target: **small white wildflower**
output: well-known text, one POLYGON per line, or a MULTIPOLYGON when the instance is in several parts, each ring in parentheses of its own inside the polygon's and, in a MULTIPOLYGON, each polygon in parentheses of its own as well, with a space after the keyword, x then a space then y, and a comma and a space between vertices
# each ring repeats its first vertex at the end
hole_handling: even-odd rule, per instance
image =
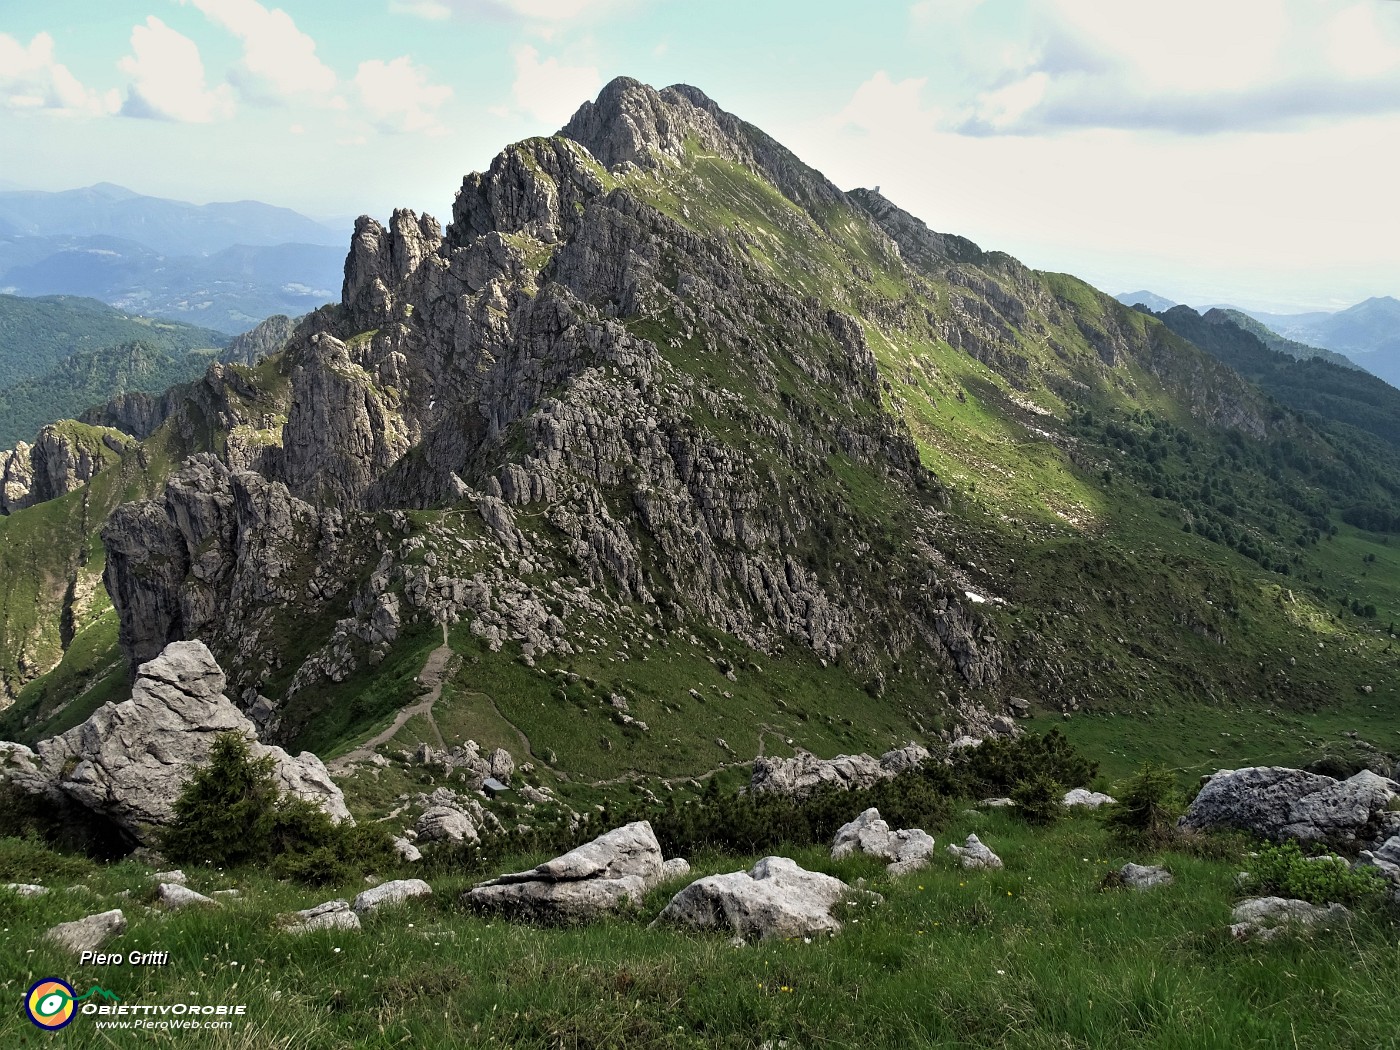
POLYGON ((334 953, 339 953, 343 950, 339 947, 336 947, 333 949, 334 953))

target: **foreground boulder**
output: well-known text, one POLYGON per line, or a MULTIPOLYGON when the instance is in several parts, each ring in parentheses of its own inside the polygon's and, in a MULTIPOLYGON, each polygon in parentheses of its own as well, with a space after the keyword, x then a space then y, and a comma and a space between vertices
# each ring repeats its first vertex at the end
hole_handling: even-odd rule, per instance
POLYGON ((46 937, 76 955, 97 950, 110 939, 123 933, 128 925, 120 908, 109 911, 88 916, 75 921, 59 924, 46 931, 46 937))
POLYGON ((901 875, 925 867, 935 848, 935 840, 921 829, 892 830, 887 822, 881 818, 878 809, 871 807, 839 829, 832 844, 831 855, 834 860, 859 852, 888 860, 887 873, 894 875, 901 875))
POLYGON ((1179 823, 1189 829, 1234 828, 1272 839, 1349 841, 1374 837, 1387 823, 1387 806, 1400 792, 1400 784, 1365 770, 1344 781, 1287 767, 1251 767, 1238 770, 1220 770, 1208 780, 1179 823))
POLYGON ((792 759, 761 756, 755 760, 751 780, 751 790, 757 793, 777 793, 801 799, 808 796, 821 787, 830 786, 844 790, 866 788, 917 766, 929 758, 929 752, 921 746, 912 743, 904 747, 885 753, 878 759, 868 755, 839 755, 827 761, 799 748, 792 759))
POLYGON ((789 859, 774 856, 762 859, 750 870, 701 878, 679 892, 654 921, 702 929, 725 929, 747 940, 796 937, 839 932, 843 924, 831 911, 843 903, 878 903, 882 898, 875 894, 853 889, 835 877, 805 870, 789 859))
POLYGON ((459 808, 443 805, 430 807, 422 813, 415 826, 417 841, 425 843, 440 842, 460 843, 479 840, 478 828, 470 816, 459 808))
POLYGON ((947 846, 947 852, 958 860, 964 868, 972 870, 992 870, 1004 868, 1003 861, 974 834, 969 834, 963 846, 951 845, 947 846))
POLYGON ((1239 939, 1251 938, 1261 940, 1270 940, 1284 933, 1301 931, 1313 928, 1330 928, 1350 920, 1350 910, 1339 904, 1331 904, 1325 907, 1314 905, 1304 901, 1270 896, 1244 900, 1232 910, 1233 923, 1230 927, 1231 935, 1239 939))
POLYGON ((274 777, 281 792, 313 801, 336 821, 351 820, 342 795, 317 756, 305 752, 294 758, 280 748, 258 744, 254 726, 224 694, 226 677, 203 642, 171 642, 158 657, 140 666, 130 701, 105 704, 81 725, 37 744, 35 763, 7 748, 18 773, 9 779, 26 791, 56 796, 108 820, 135 841, 150 844, 156 830, 174 820, 173 804, 196 767, 206 762, 215 739, 223 733, 235 733, 250 741, 253 757, 272 756, 274 777))
POLYGON ((511 918, 548 923, 571 923, 591 920, 625 907, 638 905, 646 892, 666 877, 662 851, 649 822, 640 820, 609 832, 584 845, 527 871, 504 875, 476 886, 463 897, 464 901, 477 910, 501 913, 511 918))
POLYGON ((386 905, 398 904, 408 900, 432 895, 432 888, 422 879, 407 879, 387 882, 360 893, 356 896, 353 906, 354 913, 363 914, 386 905))

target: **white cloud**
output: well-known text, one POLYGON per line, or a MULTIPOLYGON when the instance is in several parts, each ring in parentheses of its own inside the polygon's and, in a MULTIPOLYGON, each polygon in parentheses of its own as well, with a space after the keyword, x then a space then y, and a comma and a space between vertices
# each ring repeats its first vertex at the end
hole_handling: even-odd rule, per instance
POLYGON ((193 41, 170 28, 154 16, 149 16, 145 24, 133 27, 131 39, 132 54, 121 59, 118 67, 132 79, 122 110, 128 116, 205 123, 231 116, 235 107, 226 84, 212 91, 205 85, 205 72, 198 48, 193 41))
POLYGON ((67 116, 92 116, 115 112, 120 106, 120 97, 113 91, 102 93, 84 87, 66 67, 55 60, 53 40, 49 33, 42 32, 35 35, 27 46, 7 34, 0 34, 0 106, 13 109, 44 110, 67 116))
POLYGON ((922 0, 909 9, 915 31, 926 35, 940 62, 947 63, 945 107, 950 125, 972 134, 1025 134, 1090 127, 1151 128, 1185 134, 1282 127, 1400 110, 1400 3, 1319 4, 1312 0, 1180 0, 1168 5, 1126 3, 1121 0, 1022 0, 995 7, 970 0, 922 0))
POLYGON ((412 15, 430 20, 444 20, 455 15, 468 18, 491 18, 526 21, 539 26, 546 26, 580 21, 610 13, 636 0, 390 0, 389 8, 392 12, 412 15))
POLYGON ((359 111, 381 130, 392 132, 424 133, 436 136, 446 134, 446 129, 440 122, 436 112, 452 97, 452 87, 431 84, 427 70, 413 64, 409 57, 403 56, 388 62, 376 59, 360 63, 354 82, 359 101, 359 111))
POLYGON ((852 98, 833 120, 837 126, 858 129, 867 134, 898 134, 901 128, 907 133, 928 132, 937 124, 939 115, 934 109, 925 107, 922 96, 928 82, 928 78, 909 78, 896 83, 882 69, 857 88, 852 98))
POLYGON ((595 97, 602 85, 602 79, 596 66, 566 66, 557 57, 542 58, 534 46, 524 45, 514 49, 515 77, 512 87, 512 97, 515 107, 535 120, 550 126, 550 130, 565 123, 583 101, 595 97))
POLYGON ((209 20, 237 37, 243 46, 243 57, 233 77, 240 88, 253 97, 266 96, 282 99, 298 96, 328 96, 336 89, 337 77, 316 55, 316 42, 297 27, 291 16, 281 9, 269 9, 255 0, 178 0, 182 5, 189 4, 201 11, 209 20))

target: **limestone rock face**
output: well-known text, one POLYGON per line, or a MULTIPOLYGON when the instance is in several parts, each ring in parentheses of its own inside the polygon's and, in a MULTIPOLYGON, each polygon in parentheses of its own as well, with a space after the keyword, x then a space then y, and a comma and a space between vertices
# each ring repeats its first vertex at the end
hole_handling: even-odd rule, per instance
POLYGON ((827 761, 799 748, 792 759, 761 756, 755 760, 751 781, 751 790, 758 793, 769 792, 804 798, 820 787, 828 785, 843 789, 866 788, 919 764, 929 758, 929 752, 915 743, 887 753, 877 759, 867 755, 839 755, 827 761))
POLYGON ((875 894, 853 889, 842 881, 828 875, 807 871, 790 859, 775 856, 762 859, 751 870, 701 878, 678 893, 657 918, 656 924, 670 923, 700 929, 726 929, 745 939, 788 938, 841 931, 842 923, 832 910, 844 902, 878 903, 882 898, 875 894))
POLYGON ((0 513, 10 514, 31 505, 34 501, 31 495, 34 485, 34 473, 30 445, 19 441, 13 450, 0 451, 0 513))
POLYGON ((649 823, 642 820, 614 830, 570 852, 527 871, 507 875, 476 885, 463 899, 476 910, 502 913, 509 917, 551 923, 583 922, 640 902, 643 895, 665 877, 662 852, 649 823))
POLYGON ((969 834, 962 847, 954 844, 947 847, 947 852, 958 860, 964 868, 974 870, 987 870, 1000 869, 1004 866, 1002 860, 974 834, 969 834))
POLYGON ((1252 767, 1215 773, 1203 787, 1181 820, 1182 827, 1199 829, 1221 827, 1237 828, 1269 839, 1330 840, 1355 840, 1381 827, 1389 801, 1400 793, 1400 785, 1366 770, 1340 782, 1329 777, 1284 767, 1252 767))
POLYGON ((1233 936, 1240 939, 1249 938, 1270 940, 1288 932, 1305 931, 1312 928, 1326 928, 1339 925, 1349 921, 1351 914, 1347 908, 1336 903, 1323 907, 1296 899, 1270 897, 1246 899, 1233 909, 1230 931, 1233 936))
POLYGON ((468 841, 475 841, 479 838, 478 829, 470 817, 460 809, 444 805, 431 807, 422 813, 415 827, 418 842, 428 843, 442 841, 457 843, 468 841))
POLYGON ((935 843, 933 838, 921 829, 893 830, 880 816, 878 809, 872 807, 839 829, 832 844, 831 857, 837 859, 858 852, 880 857, 888 860, 887 871, 893 875, 905 874, 926 866, 934 851, 935 843))
POLYGON ((112 938, 125 932, 127 924, 124 914, 119 908, 88 916, 78 920, 59 924, 46 931, 46 937, 75 955, 81 956, 82 952, 95 951, 112 938))
POLYGON ((259 745, 252 725, 224 695, 226 677, 202 642, 175 642, 165 647, 160 656, 141 665, 130 701, 105 704, 80 726, 37 744, 37 772, 20 785, 30 790, 55 791, 93 813, 106 818, 138 842, 149 842, 153 832, 173 819, 173 803, 195 767, 205 762, 216 737, 223 733, 235 733, 251 741, 253 756, 272 755, 279 788, 320 805, 337 822, 351 819, 341 793, 316 757, 306 752, 293 758, 280 749, 259 745))

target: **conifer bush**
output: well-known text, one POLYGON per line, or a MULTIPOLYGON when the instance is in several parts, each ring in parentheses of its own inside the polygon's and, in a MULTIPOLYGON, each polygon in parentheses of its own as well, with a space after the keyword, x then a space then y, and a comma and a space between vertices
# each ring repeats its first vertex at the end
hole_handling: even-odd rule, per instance
POLYGON ((1143 765, 1120 792, 1118 801, 1104 811, 1104 823, 1121 838, 1146 840, 1151 843, 1161 844, 1173 838, 1177 831, 1177 821, 1184 808, 1173 772, 1165 767, 1149 761, 1143 765))
POLYGON ((253 864, 270 867, 276 875, 314 886, 345 881, 358 875, 395 866, 397 860, 388 834, 378 825, 358 826, 334 823, 324 811, 307 800, 280 794, 275 781, 271 756, 254 758, 247 741, 237 734, 222 734, 212 746, 208 762, 194 773, 174 804, 175 820, 161 837, 162 850, 175 862, 230 867, 253 864))

